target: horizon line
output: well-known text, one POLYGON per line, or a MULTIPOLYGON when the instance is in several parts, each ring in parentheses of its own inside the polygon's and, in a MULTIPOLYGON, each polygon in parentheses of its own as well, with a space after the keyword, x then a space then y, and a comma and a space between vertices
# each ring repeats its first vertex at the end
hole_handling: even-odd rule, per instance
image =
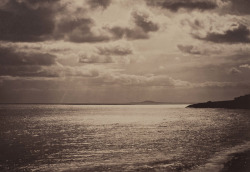
POLYGON ((192 104, 196 102, 154 102, 150 103, 140 102, 136 102, 120 103, 37 103, 33 102, 35 103, 30 102, 24 103, 18 102, 14 103, 8 102, 9 103, 0 103, 0 105, 4 105, 5 104, 5 105, 18 104, 22 105, 23 103, 23 105, 27 104, 50 105, 159 105, 176 104, 192 104))

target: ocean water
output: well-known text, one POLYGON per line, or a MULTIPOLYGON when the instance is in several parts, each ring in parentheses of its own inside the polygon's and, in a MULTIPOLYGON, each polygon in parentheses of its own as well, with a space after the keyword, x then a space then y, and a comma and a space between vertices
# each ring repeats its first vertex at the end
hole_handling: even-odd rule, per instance
POLYGON ((169 172, 189 171, 194 172, 205 171, 218 172, 223 168, 223 164, 229 160, 232 154, 250 150, 250 110, 244 110, 212 109, 195 109, 185 108, 186 105, 74 105, 0 105, 0 171, 37 171, 48 172, 113 171, 158 171, 169 172))

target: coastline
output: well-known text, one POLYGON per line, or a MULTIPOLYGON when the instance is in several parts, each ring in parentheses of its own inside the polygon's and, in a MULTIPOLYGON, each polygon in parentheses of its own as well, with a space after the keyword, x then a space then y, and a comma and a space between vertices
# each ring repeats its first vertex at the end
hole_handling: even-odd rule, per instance
POLYGON ((215 102, 209 101, 204 103, 200 103, 192 104, 186 107, 191 108, 218 108, 235 109, 250 109, 250 94, 249 94, 247 95, 246 95, 234 98, 234 100, 218 101, 213 101, 215 102))
POLYGON ((189 171, 190 172, 249 172, 250 170, 250 141, 247 141, 243 143, 230 148, 225 149, 220 152, 215 153, 215 155, 210 158, 205 164, 199 167, 189 171))
POLYGON ((224 163, 224 167, 223 168, 220 172, 249 172, 250 170, 250 150, 248 150, 246 151, 232 154, 232 158, 228 161, 224 163))

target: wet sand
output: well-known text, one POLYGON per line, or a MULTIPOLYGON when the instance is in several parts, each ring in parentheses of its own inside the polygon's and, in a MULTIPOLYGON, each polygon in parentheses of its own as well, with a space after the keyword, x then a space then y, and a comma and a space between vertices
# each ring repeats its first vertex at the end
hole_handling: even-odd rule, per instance
POLYGON ((247 151, 239 153, 232 154, 233 158, 229 161, 224 164, 224 168, 220 171, 223 172, 250 172, 250 150, 247 151))

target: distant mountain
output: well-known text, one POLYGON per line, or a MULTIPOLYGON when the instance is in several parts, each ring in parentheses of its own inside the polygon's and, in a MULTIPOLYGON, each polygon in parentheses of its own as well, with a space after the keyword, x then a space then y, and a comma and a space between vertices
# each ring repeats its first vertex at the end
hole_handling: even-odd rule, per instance
POLYGON ((203 103, 193 104, 186 107, 191 108, 219 108, 236 109, 250 109, 250 94, 249 94, 247 95, 246 95, 234 98, 234 100, 221 101, 217 101, 213 102, 209 101, 205 103, 203 103))

